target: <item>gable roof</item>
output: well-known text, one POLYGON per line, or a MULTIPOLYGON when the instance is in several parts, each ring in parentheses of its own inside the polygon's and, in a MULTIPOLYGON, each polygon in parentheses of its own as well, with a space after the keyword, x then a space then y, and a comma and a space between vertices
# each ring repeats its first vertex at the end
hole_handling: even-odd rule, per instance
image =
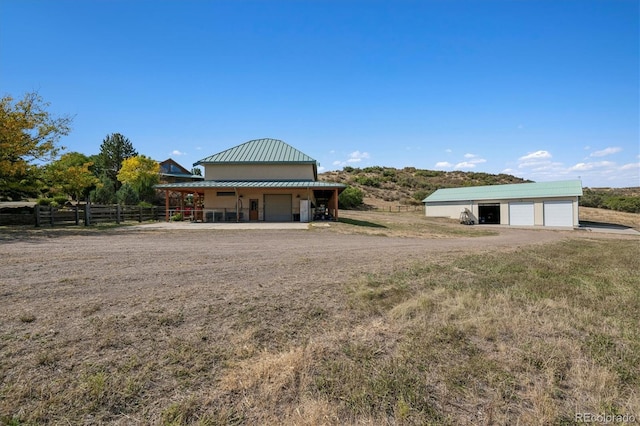
POLYGON ((280 140, 264 138, 266 139, 260 139, 252 140, 200 160, 194 164, 194 166, 208 164, 253 164, 257 163, 276 164, 288 163, 299 164, 311 164, 316 165, 316 160, 280 140))
POLYGON ((577 196, 582 196, 582 184, 580 180, 569 180, 567 181, 561 181, 547 182, 481 186, 439 189, 423 200, 424 203, 437 202, 509 199, 537 198, 552 197, 577 196))
POLYGON ((191 172, 179 164, 173 159, 170 158, 166 160, 159 163, 160 167, 160 173, 167 174, 187 175, 191 176, 192 174, 191 172))

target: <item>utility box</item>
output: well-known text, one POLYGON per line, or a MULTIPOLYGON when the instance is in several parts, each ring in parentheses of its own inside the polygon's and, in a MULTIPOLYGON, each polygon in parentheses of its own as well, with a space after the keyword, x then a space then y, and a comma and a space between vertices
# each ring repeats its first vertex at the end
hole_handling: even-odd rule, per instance
POLYGON ((311 209, 310 200, 300 200, 300 222, 310 222, 311 218, 311 209))

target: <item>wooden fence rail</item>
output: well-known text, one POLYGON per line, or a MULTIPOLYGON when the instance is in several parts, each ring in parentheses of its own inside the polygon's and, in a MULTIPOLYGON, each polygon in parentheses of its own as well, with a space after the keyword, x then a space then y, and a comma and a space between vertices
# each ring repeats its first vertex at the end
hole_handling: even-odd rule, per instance
POLYGON ((118 223, 132 221, 142 222, 152 220, 156 221, 165 218, 164 207, 151 207, 108 205, 96 205, 88 204, 84 205, 60 208, 35 205, 34 212, 35 226, 78 225, 83 224, 87 226, 100 223, 118 223))

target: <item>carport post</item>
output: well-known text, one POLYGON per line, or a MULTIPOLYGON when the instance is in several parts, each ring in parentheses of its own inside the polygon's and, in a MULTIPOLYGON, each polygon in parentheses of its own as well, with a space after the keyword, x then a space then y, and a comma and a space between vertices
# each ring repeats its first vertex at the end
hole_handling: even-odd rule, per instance
POLYGON ((338 221, 338 189, 334 189, 334 215, 335 221, 338 221))
POLYGON ((167 188, 165 191, 165 221, 168 222, 169 220, 169 191, 167 188))

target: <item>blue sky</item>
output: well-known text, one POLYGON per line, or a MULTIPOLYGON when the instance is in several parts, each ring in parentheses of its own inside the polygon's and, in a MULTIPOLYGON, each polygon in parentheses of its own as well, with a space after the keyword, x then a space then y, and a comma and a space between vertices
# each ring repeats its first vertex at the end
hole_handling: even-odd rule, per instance
POLYGON ((0 0, 0 94, 21 97, 25 92, 38 91, 56 115, 74 115, 73 132, 60 141, 70 151, 96 154, 105 135, 118 132, 128 137, 139 152, 161 161, 170 157, 187 166, 204 157, 252 139, 279 138, 319 161, 322 170, 373 166, 506 173, 538 181, 582 178, 584 186, 640 186, 639 31, 640 3, 636 0, 503 0, 499 1, 459 0, 339 0, 237 1, 0 0))

